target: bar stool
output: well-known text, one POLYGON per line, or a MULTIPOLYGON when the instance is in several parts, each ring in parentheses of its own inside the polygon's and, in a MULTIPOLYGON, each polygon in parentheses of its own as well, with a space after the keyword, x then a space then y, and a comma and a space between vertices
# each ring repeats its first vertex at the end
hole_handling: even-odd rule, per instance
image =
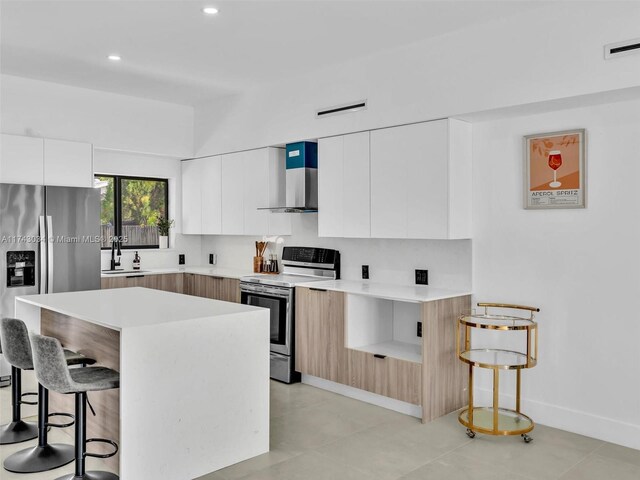
POLYGON ((76 420, 75 431, 75 475, 71 474, 60 477, 55 480, 119 480, 118 475, 104 471, 85 471, 85 457, 110 458, 118 452, 118 446, 114 441, 100 438, 86 439, 86 414, 87 392, 119 388, 120 378, 117 371, 108 368, 95 366, 77 369, 69 369, 64 358, 64 353, 59 341, 54 338, 34 334, 30 334, 30 338, 36 375, 39 382, 48 389, 65 394, 75 394, 75 416, 76 420), (105 455, 86 453, 86 443, 97 442, 108 443, 114 447, 114 452, 105 455))
MULTIPOLYGON (((11 366, 11 387, 12 409, 12 420, 10 423, 0 426, 0 445, 19 443, 27 441, 38 437, 38 427, 36 423, 30 422, 24 422, 21 418, 21 405, 24 404, 34 405, 38 403, 21 400, 23 396, 37 395, 35 392, 22 393, 21 369, 11 366)), ((2 343, 0 339, 0 354, 2 354, 2 343)))
MULTIPOLYGON (((73 415, 66 413, 49 413, 49 403, 48 390, 39 383, 38 390, 38 445, 15 453, 6 458, 3 465, 6 470, 17 473, 32 473, 41 472, 57 468, 73 461, 75 454, 73 446, 66 444, 48 444, 48 427, 65 428, 73 425, 73 415), (64 416, 72 419, 71 423, 59 424, 49 422, 49 417, 64 416)), ((0 320, 0 337, 3 341, 5 358, 11 365, 22 370, 33 370, 33 360, 29 337, 26 325, 20 319, 4 318, 0 320)), ((65 361, 68 365, 84 365, 96 363, 95 361, 81 354, 66 350, 64 351, 65 361)))

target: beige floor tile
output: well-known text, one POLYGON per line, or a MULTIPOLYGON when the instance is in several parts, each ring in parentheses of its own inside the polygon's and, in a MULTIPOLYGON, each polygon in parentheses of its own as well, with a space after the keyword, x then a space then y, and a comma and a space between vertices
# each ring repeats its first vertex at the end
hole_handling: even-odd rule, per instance
POLYGON ((269 468, 258 471, 244 478, 244 480, 377 480, 375 477, 356 470, 346 465, 335 462, 327 461, 327 458, 314 452, 309 452, 304 454, 279 463, 269 468))
POLYGON ((198 480, 236 480, 263 469, 274 466, 276 464, 289 459, 293 457, 293 454, 277 450, 272 450, 270 452, 220 470, 212 474, 203 476, 198 480))
POLYGON ((590 455, 589 457, 575 466, 562 476, 560 480, 636 480, 640 479, 640 467, 631 463, 623 462, 597 455, 590 455))
POLYGON ((636 466, 640 467, 640 450, 637 450, 621 446, 603 442, 601 446, 594 452, 596 455, 603 456, 607 458, 632 464, 636 466))
POLYGON ((502 467, 486 462, 462 456, 454 452, 441 457, 414 471, 405 476, 401 477, 401 480, 527 480, 527 478, 514 473, 507 470, 502 467))

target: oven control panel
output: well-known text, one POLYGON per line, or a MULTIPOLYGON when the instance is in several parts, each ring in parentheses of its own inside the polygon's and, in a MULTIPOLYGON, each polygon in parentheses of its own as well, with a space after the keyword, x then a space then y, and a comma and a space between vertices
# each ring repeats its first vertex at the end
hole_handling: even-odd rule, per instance
POLYGON ((313 266, 314 264, 331 265, 336 265, 339 261, 339 254, 337 250, 311 247, 310 247, 284 247, 282 257, 283 261, 287 261, 304 263, 313 266))

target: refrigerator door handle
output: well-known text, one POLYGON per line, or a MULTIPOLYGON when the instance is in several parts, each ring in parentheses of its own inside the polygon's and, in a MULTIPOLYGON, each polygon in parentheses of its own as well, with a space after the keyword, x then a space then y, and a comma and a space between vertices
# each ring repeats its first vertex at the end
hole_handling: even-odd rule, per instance
POLYGON ((52 220, 52 216, 47 216, 47 288, 46 293, 53 293, 53 235, 52 220))
POLYGON ((45 224, 45 216, 39 216, 39 229, 40 259, 39 263, 40 265, 40 279, 38 292, 41 294, 46 292, 46 283, 47 279, 46 275, 47 271, 47 249, 46 251, 47 243, 47 238, 45 224))

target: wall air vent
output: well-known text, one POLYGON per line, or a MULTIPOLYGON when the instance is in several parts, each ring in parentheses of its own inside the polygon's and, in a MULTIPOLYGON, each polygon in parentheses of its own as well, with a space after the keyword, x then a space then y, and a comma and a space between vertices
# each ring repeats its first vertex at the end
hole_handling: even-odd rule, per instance
POLYGON ((605 45, 605 59, 615 58, 632 54, 640 54, 640 39, 631 40, 605 45))
POLYGON ((319 110, 315 113, 317 118, 323 118, 325 117, 343 113, 348 113, 363 110, 367 108, 367 99, 359 101, 350 103, 319 110))

